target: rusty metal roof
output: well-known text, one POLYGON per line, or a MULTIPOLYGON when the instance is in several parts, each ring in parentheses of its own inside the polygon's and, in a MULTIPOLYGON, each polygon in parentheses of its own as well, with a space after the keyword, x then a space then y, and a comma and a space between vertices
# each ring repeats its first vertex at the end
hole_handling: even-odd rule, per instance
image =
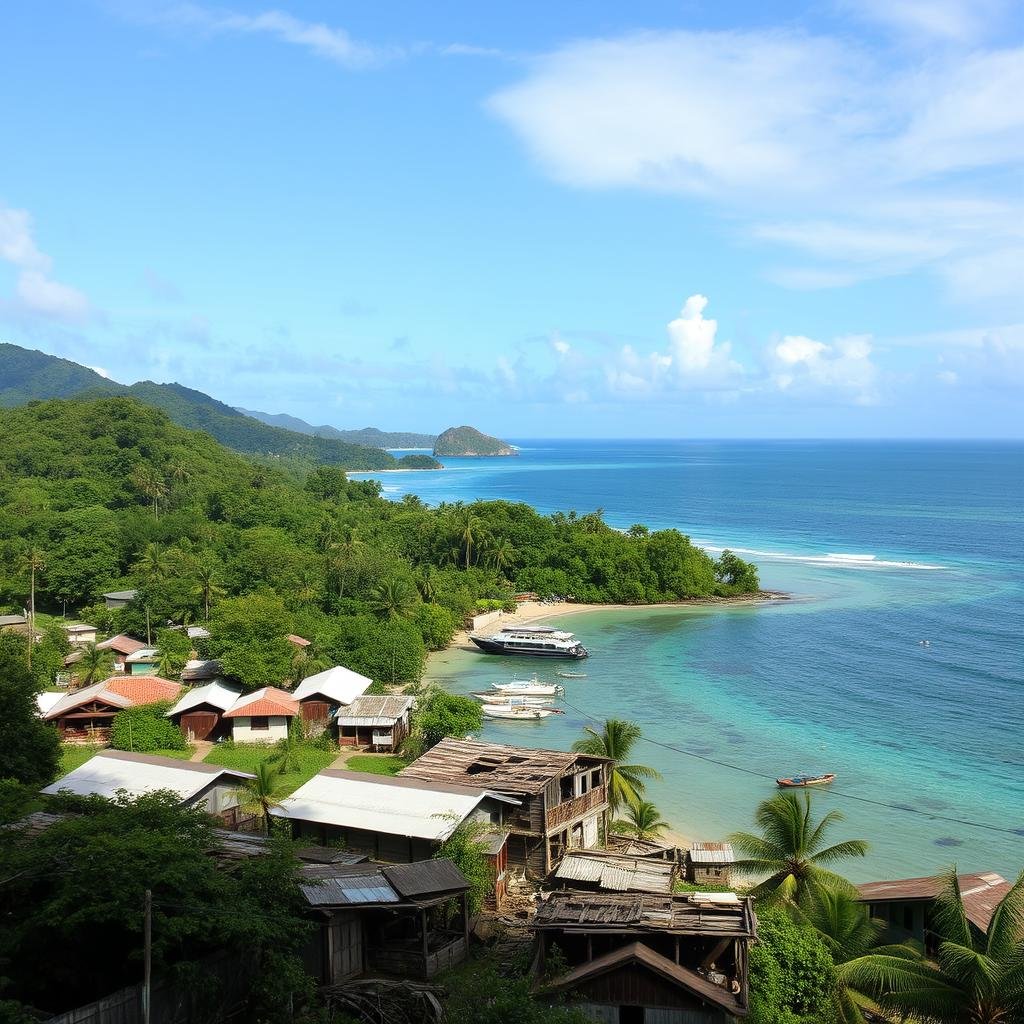
POLYGON ((555 879, 570 887, 577 883, 607 891, 626 892, 671 893, 675 875, 675 865, 671 861, 632 857, 596 851, 573 851, 564 857, 555 873, 555 879))
POLYGON ((320 907, 362 905, 422 905, 426 902, 442 900, 454 893, 467 891, 469 884, 453 862, 444 858, 398 865, 363 864, 357 865, 305 865, 300 870, 301 876, 309 881, 299 884, 310 905, 320 907))
POLYGON ((689 848, 689 856, 691 861, 696 864, 704 864, 727 865, 735 862, 735 855, 731 844, 723 842, 692 842, 689 848))
MULTIPOLYGON (((959 874, 957 880, 968 920, 983 932, 986 932, 996 908, 1012 887, 1011 883, 995 872, 959 874)), ((887 880, 865 883, 857 886, 861 901, 869 903, 930 901, 936 898, 947 880, 942 875, 894 880, 887 880)))
POLYGON ((395 724, 413 705, 413 697, 382 695, 363 695, 357 697, 346 707, 340 708, 335 721, 340 725, 390 726, 395 724))

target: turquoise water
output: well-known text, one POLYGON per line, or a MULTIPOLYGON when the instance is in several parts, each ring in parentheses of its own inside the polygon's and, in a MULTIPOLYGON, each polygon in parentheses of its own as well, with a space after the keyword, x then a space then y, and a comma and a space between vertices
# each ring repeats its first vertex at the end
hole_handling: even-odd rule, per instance
MULTIPOLYGON (((955 862, 962 868, 1016 874, 1024 864, 1024 582, 1024 445, 994 443, 698 442, 525 441, 518 459, 456 460, 446 471, 381 476, 388 496, 416 493, 429 502, 498 498, 527 502, 543 510, 603 508, 611 525, 677 526, 710 547, 732 546, 758 563, 764 586, 794 594, 793 600, 754 607, 579 613, 562 619, 591 649, 586 680, 566 681, 566 715, 534 723, 486 723, 484 737, 531 745, 564 747, 577 737, 588 717, 627 717, 642 724, 646 740, 639 755, 664 773, 649 795, 683 834, 715 838, 748 825, 756 803, 775 789, 769 777, 804 770, 837 772, 835 792, 815 794, 821 808, 839 808, 847 816, 840 837, 869 837, 872 853, 847 871, 854 879, 927 873, 955 862)), ((461 692, 552 666, 452 650, 433 669, 461 692)))

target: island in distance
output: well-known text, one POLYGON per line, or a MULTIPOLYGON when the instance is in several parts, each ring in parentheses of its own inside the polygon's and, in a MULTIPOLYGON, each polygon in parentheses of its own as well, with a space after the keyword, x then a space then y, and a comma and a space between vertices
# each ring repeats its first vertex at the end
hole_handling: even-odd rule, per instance
POLYGON ((434 444, 433 453, 434 457, 487 456, 514 456, 518 454, 518 450, 500 439, 484 434, 472 427, 466 425, 447 429, 438 436, 434 444))

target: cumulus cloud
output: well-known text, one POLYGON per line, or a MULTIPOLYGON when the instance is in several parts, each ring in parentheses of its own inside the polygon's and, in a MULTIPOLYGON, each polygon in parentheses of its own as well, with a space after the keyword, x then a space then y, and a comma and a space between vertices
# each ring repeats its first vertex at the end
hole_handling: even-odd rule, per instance
POLYGON ((876 386, 879 371, 872 359, 873 347, 871 338, 865 335, 841 337, 829 344, 802 335, 788 335, 774 345, 770 353, 773 366, 772 380, 778 389, 785 392, 809 392, 817 394, 839 392, 848 395, 859 404, 873 404, 878 398, 876 386))
POLYGON ((62 320, 76 321, 86 318, 90 312, 90 303, 81 291, 52 278, 52 259, 38 248, 33 236, 31 215, 26 211, 0 206, 0 258, 14 267, 17 272, 15 290, 19 306, 24 311, 62 320))
MULTIPOLYGON (((884 57, 846 38, 768 29, 744 32, 657 31, 573 42, 531 61, 523 78, 489 98, 488 109, 517 133, 545 173, 566 185, 591 189, 628 188, 667 193, 711 205, 765 248, 774 280, 797 287, 834 287, 926 267, 946 278, 943 268, 1019 245, 1024 202, 1017 184, 1024 161, 1024 48, 987 49, 953 46, 935 53, 884 57), (808 267, 793 263, 793 253, 814 260, 808 267)), ((949 11, 968 11, 967 4, 945 4, 949 11)), ((1001 284, 1012 295, 1013 281, 1001 284)))

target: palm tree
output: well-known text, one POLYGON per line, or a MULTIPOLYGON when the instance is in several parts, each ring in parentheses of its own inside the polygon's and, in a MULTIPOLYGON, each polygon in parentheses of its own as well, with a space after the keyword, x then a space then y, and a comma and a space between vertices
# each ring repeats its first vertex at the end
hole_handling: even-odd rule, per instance
POLYGON ((880 1006, 910 1020, 937 1024, 1012 1024, 1024 1018, 1024 872, 996 907, 985 936, 974 931, 968 920, 954 867, 945 878, 932 912, 932 930, 940 940, 935 962, 915 961, 878 951, 848 964, 851 983, 876 993, 880 1006))
POLYGON ((573 751, 611 759, 608 782, 608 799, 612 817, 625 805, 638 803, 644 792, 646 780, 662 778, 660 773, 651 767, 625 763, 642 734, 640 728, 636 723, 615 719, 607 719, 600 732, 587 725, 583 731, 588 734, 573 744, 573 751))
POLYGON ((437 573, 433 565, 427 564, 422 567, 417 578, 417 588, 424 602, 433 602, 437 595, 437 573))
POLYGON ((21 557, 20 562, 21 569, 30 576, 29 629, 27 652, 27 662, 30 669, 32 662, 32 651, 36 640, 35 627, 35 614, 36 606, 35 597, 38 574, 45 568, 45 559, 41 549, 31 545, 21 557))
POLYGON ((655 840, 669 827, 669 823, 662 818, 659 811, 651 801, 639 800, 635 803, 627 804, 624 818, 615 821, 612 825, 613 831, 629 835, 641 840, 655 840))
POLYGON ((137 572, 157 581, 165 579, 170 574, 171 566, 167 551, 155 542, 148 542, 134 568, 137 572))
POLYGON ((480 519, 467 508, 460 508, 455 521, 456 537, 459 548, 463 556, 465 570, 470 567, 473 550, 478 544, 481 538, 482 526, 480 519))
POLYGON ((255 767, 254 778, 246 781, 238 791, 240 809, 261 820, 264 831, 269 835, 270 827, 270 810, 281 803, 275 796, 278 784, 278 772, 264 760, 255 767))
POLYGON ((493 566, 498 573, 500 573, 511 564, 515 556, 515 552, 513 547, 507 538, 498 538, 490 552, 490 558, 493 566))
POLYGON ((220 578, 214 565, 209 562, 202 562, 196 568, 195 573, 196 583, 192 590, 193 594, 203 601, 205 621, 209 621, 211 606, 217 598, 222 597, 226 594, 226 590, 220 585, 220 578))
POLYGON ((419 600, 417 591, 407 580, 396 577, 389 577, 381 582, 375 589, 370 602, 372 610, 382 617, 390 619, 410 617, 419 600))
POLYGON ((753 896, 772 896, 798 903, 810 882, 837 887, 849 888, 849 883, 830 870, 830 866, 846 858, 866 855, 869 844, 863 840, 848 840, 825 847, 824 840, 833 825, 844 818, 837 810, 829 811, 816 825, 812 818, 810 793, 799 795, 784 791, 764 801, 757 808, 755 819, 761 834, 742 832, 731 835, 730 841, 743 857, 733 864, 737 870, 769 876, 750 891, 753 896))
POLYGON ((87 686, 101 677, 106 677, 113 668, 113 656, 111 652, 97 647, 96 642, 90 642, 81 649, 81 657, 78 662, 79 668, 85 672, 81 677, 81 686, 87 686))
POLYGON ((865 1011, 877 1017, 886 1017, 885 1013, 872 994, 875 985, 863 986, 863 959, 868 956, 884 956, 910 962, 920 962, 921 954, 908 945, 879 946, 878 941, 885 929, 884 923, 870 917, 866 907, 847 890, 821 886, 811 883, 807 888, 802 906, 791 909, 798 921, 814 929, 828 949, 836 966, 835 1008, 838 1024, 863 1024, 865 1011))
POLYGON ((168 488, 161 474, 153 466, 139 465, 131 474, 132 482, 138 491, 151 501, 155 517, 159 519, 159 502, 166 496, 168 488))

